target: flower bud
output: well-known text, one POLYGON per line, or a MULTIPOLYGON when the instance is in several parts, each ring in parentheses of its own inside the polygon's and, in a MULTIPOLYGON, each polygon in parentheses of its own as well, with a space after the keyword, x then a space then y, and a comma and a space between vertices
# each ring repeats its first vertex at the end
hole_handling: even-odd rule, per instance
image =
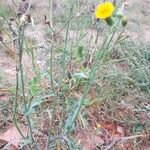
POLYGON ((127 25, 128 19, 125 15, 122 20, 122 26, 125 27, 127 25))
POLYGON ((114 24, 114 21, 112 17, 108 17, 110 18, 106 18, 105 20, 108 25, 111 26, 114 24))

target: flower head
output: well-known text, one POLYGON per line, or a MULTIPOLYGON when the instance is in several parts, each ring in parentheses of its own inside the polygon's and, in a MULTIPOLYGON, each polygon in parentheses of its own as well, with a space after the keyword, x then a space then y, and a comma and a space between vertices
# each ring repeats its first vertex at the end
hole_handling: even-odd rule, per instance
POLYGON ((122 26, 125 27, 127 25, 128 19, 125 15, 122 20, 122 26))
POLYGON ((115 9, 113 3, 109 2, 105 2, 103 3, 98 5, 95 10, 95 14, 96 18, 101 19, 105 19, 111 17, 114 10, 115 9))

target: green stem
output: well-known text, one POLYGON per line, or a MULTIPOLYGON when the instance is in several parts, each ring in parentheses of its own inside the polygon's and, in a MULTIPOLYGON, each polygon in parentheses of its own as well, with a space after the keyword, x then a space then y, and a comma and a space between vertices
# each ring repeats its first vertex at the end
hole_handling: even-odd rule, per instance
POLYGON ((51 87, 54 92, 54 88, 53 77, 53 44, 54 40, 53 37, 54 39, 53 35, 53 31, 52 34, 52 41, 51 45, 52 43, 50 54, 50 73, 51 87))
MULTIPOLYGON (((25 94, 25 89, 24 84, 23 73, 22 60, 23 46, 23 38, 24 30, 24 26, 19 26, 18 33, 18 43, 19 57, 19 66, 21 81, 21 85, 23 97, 24 107, 25 112, 29 111, 28 110, 26 99, 25 94)), ((34 142, 35 146, 35 149, 38 150, 37 144, 36 146, 32 133, 33 135, 31 123, 29 117, 30 116, 26 116, 27 121, 28 123, 30 134, 30 136, 33 144, 34 142)))
POLYGON ((17 106, 18 94, 18 90, 19 86, 18 88, 19 81, 18 83, 19 79, 19 75, 18 77, 19 69, 16 65, 16 86, 15 97, 13 111, 13 121, 15 125, 15 126, 17 129, 19 133, 22 137, 24 140, 25 138, 25 137, 21 131, 17 123, 16 116, 17 110, 17 106))

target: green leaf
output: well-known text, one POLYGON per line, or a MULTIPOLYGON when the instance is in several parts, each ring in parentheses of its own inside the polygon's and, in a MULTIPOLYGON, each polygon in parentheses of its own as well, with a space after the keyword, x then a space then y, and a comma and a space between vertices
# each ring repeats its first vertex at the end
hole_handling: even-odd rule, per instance
POLYGON ((84 55, 83 52, 84 47, 83 46, 79 46, 77 50, 77 57, 81 60, 82 60, 84 55))
POLYGON ((15 94, 16 90, 16 87, 10 87, 9 90, 12 94, 15 94))
POLYGON ((79 80, 82 79, 88 79, 89 77, 86 73, 82 72, 78 73, 74 73, 73 76, 73 77, 79 80))
POLYGON ((144 125, 140 123, 136 123, 133 128, 133 129, 135 133, 139 133, 143 131, 144 129, 144 125))
POLYGON ((49 97, 54 97, 55 96, 52 92, 51 94, 43 96, 35 97, 31 103, 31 105, 27 112, 25 112, 26 117, 27 116, 31 114, 31 113, 35 113, 36 111, 36 109, 35 108, 45 102, 46 98, 49 97))
POLYGON ((34 99, 31 104, 31 107, 35 107, 40 105, 41 103, 46 102, 44 100, 48 97, 54 97, 55 96, 52 92, 51 94, 43 96, 41 96, 38 98, 34 98, 34 99))
POLYGON ((29 90, 32 98, 34 96, 38 93, 38 91, 37 78, 38 77, 32 77, 34 78, 30 81, 29 86, 29 90))

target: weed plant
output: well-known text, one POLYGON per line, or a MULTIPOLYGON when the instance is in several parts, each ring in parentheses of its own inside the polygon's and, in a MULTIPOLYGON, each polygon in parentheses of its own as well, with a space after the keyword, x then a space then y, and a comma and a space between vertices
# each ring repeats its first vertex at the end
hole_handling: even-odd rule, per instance
MULTIPOLYGON (((133 95, 138 91, 141 93, 148 94, 150 87, 150 80, 149 63, 150 59, 149 48, 141 45, 137 45, 124 33, 127 23, 127 19, 122 12, 122 1, 116 3, 109 16, 103 18, 97 14, 95 19, 93 10, 88 10, 86 9, 83 1, 75 0, 68 0, 64 6, 63 11, 66 16, 62 16, 52 8, 54 1, 50 0, 49 5, 48 14, 45 23, 46 28, 44 31, 47 38, 47 47, 43 49, 46 54, 44 60, 46 65, 44 69, 37 63, 36 56, 35 43, 25 35, 25 30, 31 26, 36 27, 32 13, 30 10, 30 3, 27 11, 20 16, 16 16, 13 21, 13 24, 10 24, 10 17, 8 17, 10 12, 6 9, 0 9, 0 15, 7 24, 7 30, 12 34, 10 39, 15 48, 16 58, 16 83, 14 93, 13 117, 12 115, 13 122, 23 139, 21 144, 21 148, 27 147, 27 149, 43 149, 51 150, 60 147, 63 149, 82 149, 74 137, 76 132, 80 127, 89 128, 88 115, 88 110, 95 105, 99 107, 103 103, 112 105, 109 111, 113 112, 116 104, 120 103, 125 95, 133 95), (25 77, 25 73, 23 60, 26 53, 30 59, 29 64, 32 71, 32 78, 25 77), (23 122, 29 129, 28 135, 23 135, 21 125, 23 122), (92 91, 96 95, 94 98, 90 98, 88 94, 92 91), (43 140, 40 140, 39 134, 42 134, 43 140), (18 120, 19 116, 23 116, 21 120, 18 120), (62 36, 62 40, 58 40, 60 36, 62 36)), ((120 119, 121 122, 126 122, 127 119, 120 119)), ((117 116, 110 116, 115 120, 117 116)), ((108 6, 106 6, 107 12, 112 10, 107 10, 108 6)), ((144 110, 148 109, 145 105, 144 110)))

